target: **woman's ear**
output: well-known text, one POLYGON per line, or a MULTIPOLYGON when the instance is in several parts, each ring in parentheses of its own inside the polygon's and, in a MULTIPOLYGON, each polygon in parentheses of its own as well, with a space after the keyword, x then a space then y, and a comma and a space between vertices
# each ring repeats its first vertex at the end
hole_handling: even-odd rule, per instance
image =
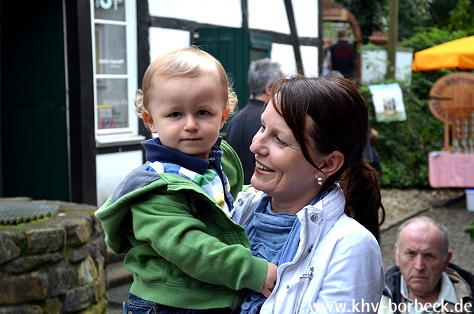
POLYGON ((155 127, 153 119, 147 112, 143 110, 141 114, 144 122, 148 127, 152 133, 157 133, 156 127, 155 127))
POLYGON ((329 177, 333 174, 335 173, 343 166, 344 162, 344 156, 341 152, 337 151, 333 152, 327 156, 322 158, 322 164, 320 168, 323 172, 325 178, 329 177))

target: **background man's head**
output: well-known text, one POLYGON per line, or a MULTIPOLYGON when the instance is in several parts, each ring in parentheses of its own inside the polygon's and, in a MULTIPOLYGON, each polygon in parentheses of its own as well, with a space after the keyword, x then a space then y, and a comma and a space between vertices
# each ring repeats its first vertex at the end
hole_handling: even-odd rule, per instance
POLYGON ((344 38, 348 36, 348 33, 346 29, 340 29, 338 32, 338 37, 339 39, 344 38))
POLYGON ((439 285, 442 274, 446 269, 453 255, 449 250, 449 233, 446 227, 440 223, 428 217, 421 216, 413 218, 407 221, 398 228, 397 241, 394 247, 396 265, 399 266, 401 272, 407 285, 410 297, 417 297, 421 298, 434 295, 439 293, 440 285, 439 285))
POLYGON ((248 73, 248 83, 251 93, 254 98, 265 98, 259 100, 267 101, 269 95, 272 87, 273 83, 284 75, 282 71, 279 63, 270 61, 270 59, 266 58, 251 62, 248 73))

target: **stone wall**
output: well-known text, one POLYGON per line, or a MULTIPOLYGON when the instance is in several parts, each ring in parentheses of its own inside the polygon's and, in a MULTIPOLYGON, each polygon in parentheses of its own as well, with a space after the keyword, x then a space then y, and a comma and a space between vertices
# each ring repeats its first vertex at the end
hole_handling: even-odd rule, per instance
POLYGON ((104 237, 104 233, 99 221, 93 215, 96 208, 92 206, 58 202, 45 202, 41 203, 56 204, 60 207, 53 216, 17 225, 0 225, 0 314, 30 314, 79 313, 83 314, 94 313, 105 313, 107 305, 105 264, 107 253, 104 237))

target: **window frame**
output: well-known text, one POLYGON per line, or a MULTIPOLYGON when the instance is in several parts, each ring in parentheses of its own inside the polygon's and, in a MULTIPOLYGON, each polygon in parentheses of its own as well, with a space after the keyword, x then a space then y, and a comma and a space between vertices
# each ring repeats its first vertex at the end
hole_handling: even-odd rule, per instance
POLYGON ((136 5, 136 1, 130 0, 91 0, 91 24, 93 79, 94 101, 94 124, 96 147, 103 147, 121 145, 132 145, 140 142, 146 138, 138 133, 138 118, 135 113, 135 106, 134 104, 137 87, 137 36, 136 32, 137 26, 136 5), (127 87, 128 112, 128 127, 100 129, 98 123, 98 79, 125 79, 127 87), (99 57, 96 50, 96 25, 101 25, 124 26, 126 39, 126 74, 97 74, 97 62, 99 57), (95 18, 95 6, 102 3, 109 4, 112 2, 114 5, 122 3, 124 5, 125 21, 98 19, 95 18))

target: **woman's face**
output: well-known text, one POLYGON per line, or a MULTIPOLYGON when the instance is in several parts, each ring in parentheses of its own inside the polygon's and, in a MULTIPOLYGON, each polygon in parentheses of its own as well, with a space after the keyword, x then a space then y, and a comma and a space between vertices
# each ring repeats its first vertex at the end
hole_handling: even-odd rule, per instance
MULTIPOLYGON (((306 160, 302 152, 301 147, 283 118, 274 108, 272 101, 270 101, 262 115, 262 125, 260 129, 254 137, 250 149, 255 154, 256 162, 256 166, 254 174, 251 180, 251 184, 255 189, 263 191, 278 202, 295 202, 307 204, 319 194, 320 187, 317 183, 317 179, 322 174, 306 160)), ((312 156, 318 166, 317 159, 312 156)))

